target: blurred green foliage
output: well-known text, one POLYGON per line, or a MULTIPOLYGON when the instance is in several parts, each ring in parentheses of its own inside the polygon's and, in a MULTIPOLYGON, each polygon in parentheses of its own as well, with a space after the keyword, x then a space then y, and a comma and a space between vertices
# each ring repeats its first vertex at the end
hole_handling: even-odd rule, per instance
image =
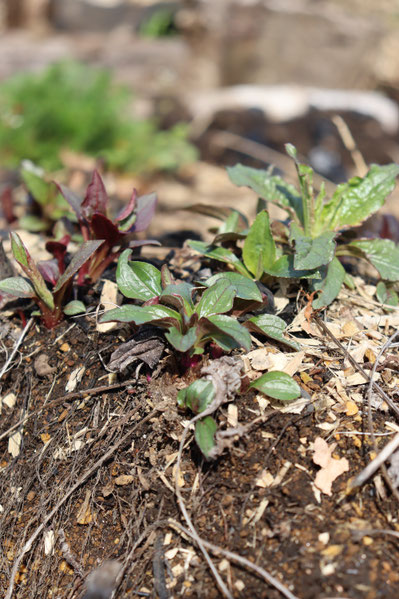
POLYGON ((154 38, 165 37, 176 35, 178 32, 174 22, 175 18, 175 10, 168 8, 161 8, 151 13, 151 14, 141 25, 139 31, 142 36, 154 38))
POLYGON ((124 87, 113 84, 108 71, 73 62, 61 62, 52 65, 40 73, 18 74, 0 85, 0 160, 3 166, 18 166, 21 160, 29 159, 47 170, 55 170, 61 166, 59 153, 62 148, 105 159, 108 167, 115 170, 145 173, 160 170, 172 170, 184 163, 192 161, 196 158, 196 150, 187 140, 187 126, 182 123, 169 130, 160 131, 153 120, 134 120, 128 117, 128 108, 131 101, 130 92, 124 87))

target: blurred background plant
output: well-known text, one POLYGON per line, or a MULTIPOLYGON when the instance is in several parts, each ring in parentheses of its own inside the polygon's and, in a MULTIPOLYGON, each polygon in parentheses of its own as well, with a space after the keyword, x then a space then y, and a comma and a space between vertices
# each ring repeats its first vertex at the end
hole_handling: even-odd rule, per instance
POLYGON ((52 65, 38 73, 21 73, 6 80, 0 87, 0 160, 4 166, 15 167, 24 159, 28 159, 47 170, 52 171, 61 166, 60 151, 65 148, 104 160, 108 168, 142 174, 155 171, 172 170, 196 158, 196 151, 188 141, 186 124, 177 124, 169 130, 159 130, 154 119, 136 120, 128 116, 128 106, 131 100, 130 92, 125 87, 113 83, 109 71, 70 61, 63 61, 52 65))

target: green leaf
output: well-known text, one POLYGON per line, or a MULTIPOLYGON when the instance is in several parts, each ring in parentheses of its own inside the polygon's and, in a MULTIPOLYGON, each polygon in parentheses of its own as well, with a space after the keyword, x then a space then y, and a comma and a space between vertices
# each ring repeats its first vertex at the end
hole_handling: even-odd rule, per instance
POLYGON ((227 312, 232 309, 236 292, 234 288, 226 278, 222 278, 209 288, 205 290, 198 304, 195 309, 200 318, 213 314, 219 314, 227 312))
POLYGON ((171 327, 165 335, 166 338, 169 342, 176 350, 184 353, 191 349, 194 345, 197 339, 197 332, 196 327, 191 327, 186 334, 182 334, 176 327, 171 327))
POLYGON ((120 290, 126 297, 146 301, 162 294, 161 277, 161 273, 157 268, 150 264, 138 261, 128 262, 131 251, 127 249, 122 252, 118 261, 116 277, 118 286, 120 290))
POLYGON ((251 278, 250 274, 243 264, 232 251, 222 247, 218 247, 210 245, 204 242, 191 240, 188 243, 189 246, 196 251, 209 258, 229 264, 234 266, 235 270, 245 276, 251 278))
POLYGON ((228 216, 220 226, 218 230, 218 234, 231 233, 239 233, 242 228, 241 223, 243 216, 236 210, 232 210, 228 216))
POLYGON ((272 175, 270 171, 262 170, 249 167, 239 164, 232 167, 228 167, 227 170, 230 180, 235 184, 239 186, 248 186, 262 198, 273 203, 290 212, 292 216, 296 216, 299 222, 303 222, 302 211, 302 202, 300 194, 294 186, 287 183, 279 176, 272 175))
POLYGON ((227 272, 223 273, 218 273, 212 276, 204 282, 200 282, 203 286, 209 287, 216 283, 220 279, 224 278, 228 280, 231 286, 233 286, 236 292, 236 298, 255 301, 262 302, 262 295, 254 281, 236 272, 227 272))
POLYGON ((345 272, 344 283, 345 286, 352 290, 355 290, 356 286, 353 278, 349 273, 345 272))
POLYGON ((273 237, 270 228, 269 216, 266 210, 257 215, 254 222, 250 228, 244 243, 242 254, 244 263, 247 269, 254 275, 256 279, 260 279, 265 269, 269 267, 275 262, 276 256, 276 249, 273 237))
POLYGON ((296 350, 300 350, 300 344, 296 341, 285 338, 283 334, 286 328, 286 324, 285 321, 277 316, 269 314, 264 314, 250 318, 245 324, 249 329, 255 332, 260 333, 278 341, 296 350))
POLYGON ((336 244, 334 243, 335 232, 324 232, 318 237, 313 239, 305 235, 299 226, 295 222, 291 222, 290 240, 295 242, 294 267, 298 270, 311 270, 327 264, 334 258, 336 244))
POLYGON ((27 250, 18 234, 14 232, 10 233, 11 241, 11 247, 13 255, 21 267, 24 272, 30 280, 34 287, 36 294, 50 310, 54 310, 54 302, 53 295, 47 287, 46 283, 37 266, 27 250))
POLYGON ((208 416, 203 419, 198 421, 195 426, 195 438, 196 442, 204 456, 208 458, 211 451, 215 445, 214 437, 217 430, 217 425, 215 421, 211 416, 208 416))
POLYGON ((382 279, 389 281, 399 281, 399 245, 396 245, 392 240, 386 239, 370 239, 368 240, 360 240, 351 242, 348 246, 348 248, 354 248, 374 266, 379 273, 382 279))
POLYGON ((325 205, 321 215, 319 230, 338 230, 359 225, 370 216, 379 210, 384 203, 388 195, 395 188, 395 180, 399 173, 399 164, 389 164, 384 166, 372 165, 365 178, 355 177, 338 186, 331 200, 325 205))
POLYGON ((301 389, 294 379, 286 373, 279 371, 272 371, 264 374, 256 380, 251 383, 250 387, 255 388, 271 398, 280 400, 281 401, 291 401, 301 396, 301 389))
POLYGON ((24 168, 20 172, 23 180, 28 190, 34 198, 40 205, 45 206, 49 202, 56 191, 56 187, 55 184, 48 183, 40 176, 31 170, 24 168))
POLYGON ((210 406, 215 395, 215 389, 213 383, 205 378, 201 378, 196 380, 187 387, 179 391, 177 397, 177 403, 181 408, 185 407, 190 409, 195 414, 201 413, 210 406))
POLYGON ((309 279, 320 278, 320 273, 316 270, 299 270, 295 269, 294 264, 294 256, 284 254, 274 262, 274 264, 269 267, 264 269, 266 274, 277 277, 286 278, 305 278, 309 279))
POLYGON ((188 317, 192 314, 194 307, 192 299, 192 295, 194 288, 191 284, 183 282, 184 283, 173 283, 166 285, 159 298, 162 303, 170 305, 178 310, 183 310, 188 317))
POLYGON ((44 231, 48 228, 48 224, 44 219, 37 216, 31 215, 27 215, 19 218, 18 221, 19 228, 29 231, 33 232, 37 232, 44 231))
POLYGON ((161 305, 149 306, 136 306, 128 304, 118 308, 109 310, 102 315, 99 320, 101 322, 108 322, 112 321, 125 322, 133 322, 138 326, 145 323, 152 322, 158 326, 168 328, 172 326, 180 327, 181 323, 181 318, 179 313, 166 306, 161 305))
POLYGON ((338 258, 334 258, 327 267, 324 267, 321 281, 316 281, 312 282, 312 290, 321 290, 317 297, 313 300, 312 305, 314 309, 320 309, 329 305, 338 295, 345 278, 345 270, 338 258))
POLYGON ((95 240, 87 241, 82 244, 74 255, 68 266, 57 282, 53 290, 54 294, 55 293, 71 280, 74 275, 91 257, 104 242, 104 240, 95 240))
POLYGON ((225 315, 219 314, 208 316, 205 320, 204 318, 206 324, 210 323, 211 327, 208 329, 209 335, 223 350, 228 351, 238 347, 244 347, 248 352, 252 344, 248 330, 244 327, 235 319, 225 315))
POLYGON ((11 295, 15 297, 22 298, 30 298, 35 297, 36 294, 34 289, 27 280, 22 277, 10 277, 0 281, 0 291, 11 295))
POLYGON ((384 281, 380 281, 377 285, 376 292, 377 297, 379 301, 383 304, 393 306, 398 306, 399 302, 398 294, 396 292, 391 286, 387 285, 384 281))
POLYGON ((73 300, 66 304, 63 311, 67 316, 73 316, 79 314, 85 313, 86 309, 85 304, 81 301, 77 300, 73 300))

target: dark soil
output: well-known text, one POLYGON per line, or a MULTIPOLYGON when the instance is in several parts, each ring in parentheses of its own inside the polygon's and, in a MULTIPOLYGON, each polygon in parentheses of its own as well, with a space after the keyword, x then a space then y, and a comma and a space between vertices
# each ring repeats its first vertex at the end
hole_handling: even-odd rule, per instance
MULTIPOLYGON (((2 560, 0 582, 3 596, 10 582, 12 567, 26 542, 42 523, 46 524, 18 566, 13 598, 54 597, 73 598, 82 596, 82 583, 87 574, 107 558, 118 559, 127 568, 115 597, 176 597, 217 598, 221 596, 197 546, 173 526, 173 521, 184 523, 175 497, 173 468, 186 414, 177 411, 176 392, 195 375, 178 376, 173 355, 167 351, 153 377, 143 365, 135 377, 136 364, 125 375, 108 375, 103 365, 117 345, 131 336, 127 328, 100 335, 86 316, 83 325, 64 323, 51 333, 37 325, 31 329, 21 347, 19 357, 2 381, 2 398, 12 392, 17 397, 14 409, 2 406, 1 449, 2 560), (8 430, 24 417, 29 419, 17 428, 23 436, 19 455, 12 457, 8 451, 8 430), (52 375, 39 376, 34 366, 36 357, 43 352, 48 356, 48 364, 56 369, 52 375), (75 392, 67 394, 65 387, 73 370, 84 365, 86 371, 75 392), (45 541, 54 534, 54 539, 45 552, 45 541)), ((205 463, 193 440, 182 456, 183 496, 200 537, 262 566, 301 599, 344 597, 373 599, 399 596, 398 543, 394 537, 355 535, 360 529, 395 529, 397 506, 389 496, 383 502, 372 482, 353 495, 346 495, 347 483, 369 460, 370 446, 366 437, 334 436, 338 444, 334 454, 349 459, 350 471, 335 481, 331 497, 322 494, 318 503, 311 485, 318 468, 313 462, 308 443, 324 432, 317 426, 328 418, 327 410, 318 402, 299 415, 273 412, 215 462, 205 463), (282 478, 264 489, 254 484, 264 469, 282 478)), ((276 599, 283 595, 256 576, 228 560, 214 556, 214 561, 234 597, 276 599)), ((253 391, 236 398, 240 425, 253 421, 260 411, 253 391)), ((341 415, 341 428, 367 428, 362 418, 341 415)), ((315 398, 323 395, 321 372, 310 383, 315 398)), ((15 341, 6 338, 3 347, 10 351, 15 341)), ((377 415, 374 423, 383 425, 385 418, 377 415)), ((223 409, 219 415, 220 424, 227 420, 223 409)))

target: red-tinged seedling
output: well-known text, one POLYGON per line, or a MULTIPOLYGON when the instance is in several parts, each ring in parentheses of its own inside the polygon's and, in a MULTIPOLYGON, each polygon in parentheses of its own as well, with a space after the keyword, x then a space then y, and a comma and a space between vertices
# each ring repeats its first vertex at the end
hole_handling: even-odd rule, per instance
POLYGON ((104 271, 120 254, 126 248, 136 248, 149 244, 160 245, 156 240, 141 240, 133 239, 134 234, 144 231, 149 225, 154 215, 157 199, 155 193, 138 197, 135 189, 128 204, 112 221, 107 214, 109 198, 100 174, 95 169, 83 200, 62 184, 58 186, 63 196, 74 211, 84 241, 103 239, 103 243, 79 271, 77 283, 93 282, 97 281, 104 271))
POLYGON ((85 311, 84 303, 75 301, 66 304, 74 276, 92 257, 105 241, 103 240, 89 240, 84 242, 75 254, 65 269, 62 250, 58 251, 54 245, 48 244, 48 248, 57 257, 51 260, 35 263, 18 234, 14 232, 11 235, 11 246, 13 255, 27 278, 21 276, 9 277, 0 281, 0 291, 17 298, 31 298, 39 307, 41 319, 46 327, 51 329, 61 322, 65 313, 70 315, 85 311))

